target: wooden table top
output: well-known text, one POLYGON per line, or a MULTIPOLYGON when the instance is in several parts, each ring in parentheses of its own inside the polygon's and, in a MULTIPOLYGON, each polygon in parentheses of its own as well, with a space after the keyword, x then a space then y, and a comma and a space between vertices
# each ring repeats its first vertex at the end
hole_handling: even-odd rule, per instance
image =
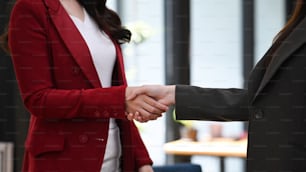
POLYGON ((190 155, 188 156, 197 155, 215 156, 224 157, 240 157, 244 158, 246 157, 247 147, 247 139, 237 140, 226 138, 214 138, 216 139, 212 139, 201 141, 192 141, 183 139, 177 140, 170 142, 164 144, 164 149, 167 154, 180 155, 190 155))

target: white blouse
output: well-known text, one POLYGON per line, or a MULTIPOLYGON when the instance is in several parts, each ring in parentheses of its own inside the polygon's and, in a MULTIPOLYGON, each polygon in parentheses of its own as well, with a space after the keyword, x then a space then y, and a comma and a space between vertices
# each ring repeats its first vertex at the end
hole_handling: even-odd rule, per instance
MULTIPOLYGON (((116 58, 116 52, 115 47, 113 43, 106 33, 100 30, 95 22, 83 8, 85 16, 83 21, 76 17, 71 15, 70 16, 86 43, 90 51, 94 65, 100 80, 101 84, 103 88, 111 87, 112 78, 112 74, 116 58)), ((119 172, 120 170, 121 144, 120 142, 119 129, 114 119, 110 118, 109 132, 104 159, 101 169, 101 172, 119 172)))

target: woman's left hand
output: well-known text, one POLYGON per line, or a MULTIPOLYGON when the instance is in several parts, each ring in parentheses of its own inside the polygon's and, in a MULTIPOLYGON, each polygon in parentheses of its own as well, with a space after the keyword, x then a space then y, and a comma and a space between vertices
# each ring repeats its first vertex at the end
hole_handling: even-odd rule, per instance
POLYGON ((153 169, 151 165, 145 165, 141 167, 140 167, 138 171, 139 172, 154 172, 153 169))

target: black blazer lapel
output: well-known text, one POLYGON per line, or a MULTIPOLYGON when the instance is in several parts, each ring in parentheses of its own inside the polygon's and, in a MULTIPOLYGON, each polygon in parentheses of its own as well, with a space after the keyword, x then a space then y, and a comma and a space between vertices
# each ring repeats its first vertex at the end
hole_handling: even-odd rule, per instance
POLYGON ((288 36, 276 50, 273 54, 273 56, 277 56, 278 57, 274 57, 267 68, 263 78, 252 100, 253 102, 256 97, 268 83, 279 68, 284 61, 288 58, 290 57, 290 55, 305 43, 306 37, 305 32, 306 34, 306 18, 304 18, 294 29, 292 33, 288 35, 288 36))
POLYGON ((55 27, 60 35, 66 46, 85 75, 90 82, 94 87, 101 87, 100 81, 97 72, 93 63, 92 58, 86 43, 79 32, 75 26, 73 22, 63 7, 58 0, 44 0, 47 7, 50 18, 55 27))

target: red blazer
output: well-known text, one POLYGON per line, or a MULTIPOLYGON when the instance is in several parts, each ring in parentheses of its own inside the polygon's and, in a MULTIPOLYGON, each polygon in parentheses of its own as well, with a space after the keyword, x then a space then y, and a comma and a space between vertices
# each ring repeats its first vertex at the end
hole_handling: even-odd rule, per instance
POLYGON ((109 88, 102 88, 87 46, 74 24, 58 0, 18 0, 12 12, 9 28, 9 45, 11 49, 14 66, 24 104, 31 114, 31 120, 25 146, 24 172, 42 172, 46 171, 61 172, 77 171, 82 172, 99 172, 103 160, 108 134, 109 118, 116 118, 121 131, 122 153, 123 151, 122 166, 123 172, 137 171, 140 166, 152 163, 147 151, 133 122, 128 121, 125 116, 125 89, 127 85, 124 70, 123 59, 119 45, 115 41, 117 55, 117 59, 113 74, 113 86, 109 88))

